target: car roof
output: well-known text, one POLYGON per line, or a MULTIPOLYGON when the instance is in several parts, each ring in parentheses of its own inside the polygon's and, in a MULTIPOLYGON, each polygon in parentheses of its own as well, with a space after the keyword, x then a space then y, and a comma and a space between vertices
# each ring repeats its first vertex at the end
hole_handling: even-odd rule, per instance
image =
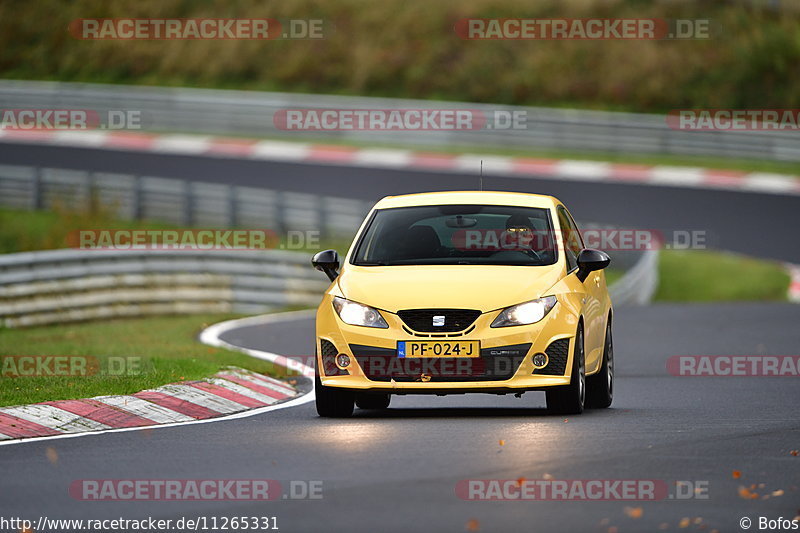
POLYGON ((374 209, 383 209, 403 207, 434 205, 451 205, 455 204, 474 205, 505 205, 544 208, 551 209, 562 203, 552 196, 515 192, 493 191, 443 191, 411 194, 394 196, 388 196, 382 199, 375 205, 374 209))

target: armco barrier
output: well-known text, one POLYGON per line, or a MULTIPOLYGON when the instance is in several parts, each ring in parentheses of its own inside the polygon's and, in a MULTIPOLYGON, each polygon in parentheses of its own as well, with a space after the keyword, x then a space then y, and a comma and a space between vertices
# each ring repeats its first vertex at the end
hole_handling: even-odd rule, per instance
POLYGON ((83 250, 65 249, 0 255, 0 319, 5 328, 113 317, 180 313, 225 312, 255 313, 292 306, 311 306, 317 304, 328 283, 324 276, 311 267, 308 254, 278 250, 253 251, 83 250))
POLYGON ((241 91, 0 80, 0 107, 8 109, 88 109, 96 111, 102 116, 109 110, 130 110, 140 112, 142 129, 155 132, 184 132, 295 139, 322 138, 406 146, 479 146, 577 150, 613 153, 636 153, 702 155, 722 157, 744 157, 790 161, 800 161, 800 145, 794 132, 750 132, 682 131, 670 129, 663 115, 548 108, 506 106, 453 102, 241 91), (281 109, 326 109, 474 109, 490 116, 499 111, 506 116, 519 111, 524 112, 523 129, 484 129, 465 131, 338 131, 315 132, 285 131, 276 128, 272 117, 281 109))

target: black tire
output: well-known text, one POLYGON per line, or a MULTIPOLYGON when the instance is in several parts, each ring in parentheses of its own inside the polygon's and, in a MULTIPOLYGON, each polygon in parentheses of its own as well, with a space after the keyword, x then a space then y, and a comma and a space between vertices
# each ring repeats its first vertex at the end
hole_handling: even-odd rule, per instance
POLYGON ((352 391, 333 387, 327 387, 322 384, 319 375, 319 366, 315 359, 315 400, 317 413, 320 417, 339 418, 344 418, 349 417, 353 414, 354 408, 354 395, 352 391))
POLYGON ((379 410, 388 408, 391 401, 391 396, 388 394, 362 393, 356 395, 355 403, 358 408, 368 410, 379 410))
POLYGON ((554 414, 579 414, 583 413, 586 394, 586 387, 583 324, 580 324, 575 337, 571 378, 570 385, 549 388, 546 392, 547 409, 554 414))
POLYGON ((614 362, 612 332, 610 319, 609 321, 606 332, 602 365, 600 371, 596 374, 587 378, 587 399, 586 406, 589 408, 607 408, 612 404, 613 398, 614 362))

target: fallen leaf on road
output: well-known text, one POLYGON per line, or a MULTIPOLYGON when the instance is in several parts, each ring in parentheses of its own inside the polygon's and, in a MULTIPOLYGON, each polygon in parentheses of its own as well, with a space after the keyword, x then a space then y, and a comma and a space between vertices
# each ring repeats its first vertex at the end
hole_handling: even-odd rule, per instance
POLYGON ((746 487, 740 486, 738 491, 740 498, 745 499, 757 499, 759 495, 746 487))
POLYGON ((629 517, 633 519, 639 519, 643 515, 643 511, 642 507, 627 507, 627 505, 624 509, 625 514, 629 517))
POLYGON ((741 471, 738 470, 734 470, 732 473, 732 477, 735 479, 739 479, 740 478, 742 474, 741 471))
POLYGON ((471 519, 466 523, 465 528, 468 531, 479 531, 480 527, 480 524, 478 520, 474 519, 471 519))
POLYGON ((58 454, 55 448, 51 446, 46 448, 46 452, 45 453, 48 460, 51 464, 56 465, 58 462, 58 454))

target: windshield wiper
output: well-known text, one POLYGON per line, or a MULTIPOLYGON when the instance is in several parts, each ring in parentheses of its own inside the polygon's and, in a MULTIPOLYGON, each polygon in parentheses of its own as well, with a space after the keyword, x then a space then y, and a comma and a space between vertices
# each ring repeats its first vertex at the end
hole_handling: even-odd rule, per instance
POLYGON ((364 261, 356 263, 356 266, 387 266, 387 263, 374 261, 375 262, 371 262, 364 261))

